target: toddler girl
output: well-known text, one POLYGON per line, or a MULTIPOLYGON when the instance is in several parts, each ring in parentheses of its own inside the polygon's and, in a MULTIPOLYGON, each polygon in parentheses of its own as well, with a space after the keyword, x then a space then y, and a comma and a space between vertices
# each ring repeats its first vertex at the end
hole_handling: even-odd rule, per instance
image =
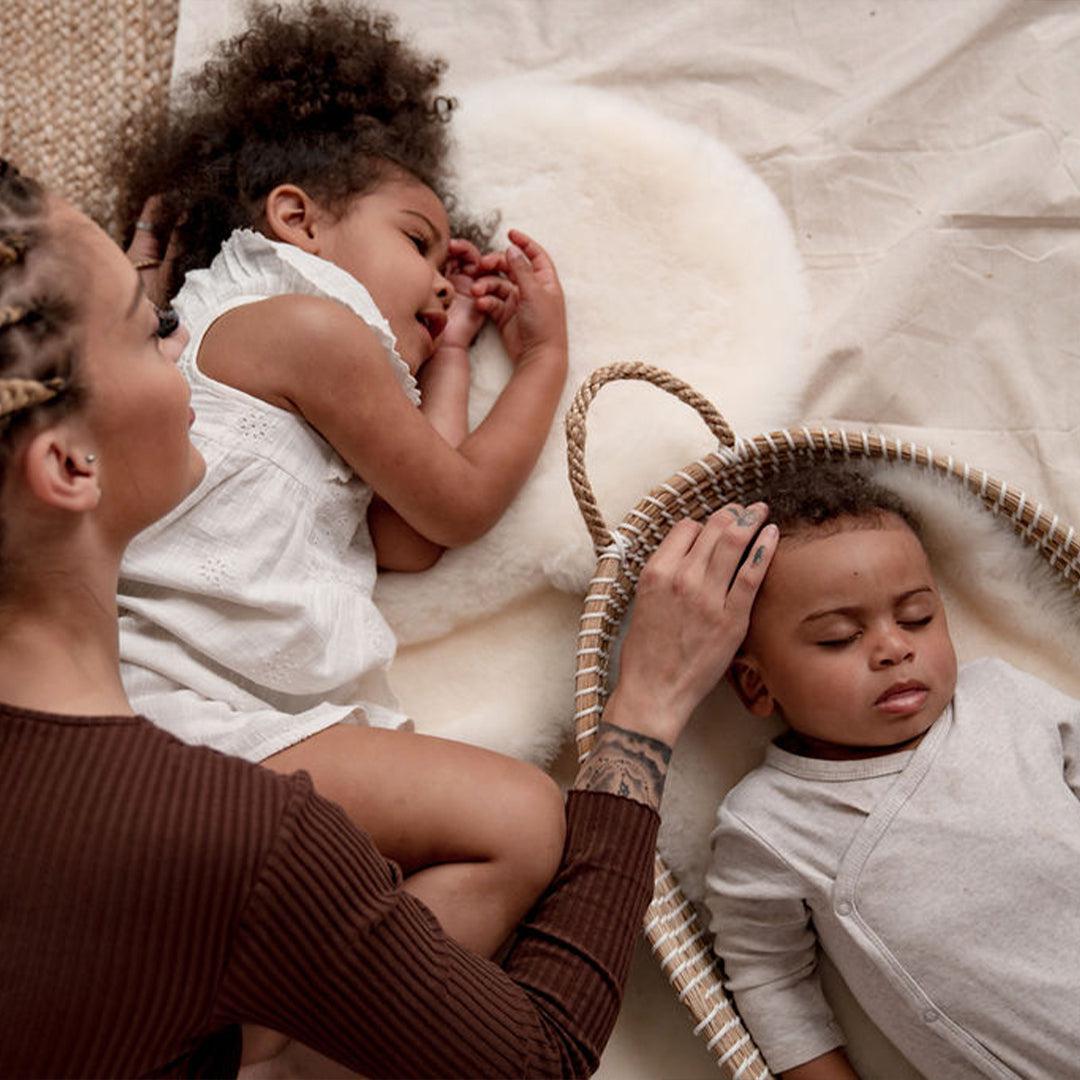
POLYGON ((179 363, 192 388, 195 441, 207 462, 207 477, 195 492, 132 545, 121 569, 121 639, 124 680, 136 708, 176 735, 286 772, 305 768, 323 794, 339 802, 411 876, 407 885, 436 911, 448 932, 477 951, 493 951, 549 879, 561 853, 562 811, 558 790, 539 770, 475 748, 396 730, 403 722, 382 678, 396 642, 371 598, 377 566, 415 571, 433 563, 443 548, 470 542, 497 520, 529 473, 545 439, 566 373, 566 329, 562 295, 553 264, 537 242, 512 229, 507 252, 481 255, 474 243, 453 238, 442 191, 447 101, 433 97, 441 65, 420 58, 394 36, 390 21, 353 6, 312 3, 298 9, 254 8, 249 27, 207 63, 164 133, 147 132, 131 166, 136 199, 158 192, 161 233, 173 233, 170 256, 176 308, 192 337, 179 363), (470 434, 465 427, 469 344, 487 318, 497 326, 515 370, 484 423, 470 434))
POLYGON ((821 993, 816 967, 817 946, 827 952, 868 1014, 923 1075, 936 1078, 1013 1077, 1054 1079, 1075 1074, 1080 1008, 1080 731, 1080 703, 1000 660, 982 659, 958 669, 940 595, 910 512, 893 495, 856 474, 817 469, 762 492, 781 537, 731 671, 738 693, 755 716, 778 715, 788 726, 759 767, 733 788, 720 807, 708 882, 716 943, 736 1004, 773 1072, 806 1080, 855 1076, 841 1048, 844 1040, 821 993))

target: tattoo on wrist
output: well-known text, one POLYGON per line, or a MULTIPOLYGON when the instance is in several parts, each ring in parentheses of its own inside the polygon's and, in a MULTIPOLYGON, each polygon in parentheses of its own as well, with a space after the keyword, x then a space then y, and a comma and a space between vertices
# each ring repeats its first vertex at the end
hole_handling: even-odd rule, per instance
POLYGON ((656 809, 660 803, 672 751, 668 745, 660 740, 607 723, 603 721, 599 726, 596 745, 589 757, 581 766, 574 786, 579 789, 606 792, 634 799, 656 809))

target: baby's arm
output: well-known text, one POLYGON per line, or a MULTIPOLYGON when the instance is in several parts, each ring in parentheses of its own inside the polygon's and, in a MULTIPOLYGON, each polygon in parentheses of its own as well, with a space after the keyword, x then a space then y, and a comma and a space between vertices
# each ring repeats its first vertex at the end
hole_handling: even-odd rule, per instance
MULTIPOLYGON (((713 856, 707 880, 709 893, 707 899, 717 950, 724 963, 726 986, 734 995, 739 1011, 773 1072, 800 1077, 799 1068, 839 1068, 835 1054, 845 1041, 821 990, 816 958, 817 944, 800 880, 780 856, 725 806, 721 807, 713 840, 713 856)), ((853 1074, 827 1070, 822 1077, 845 1077, 853 1074)), ((804 1075, 812 1080, 818 1074, 812 1070, 804 1075)))

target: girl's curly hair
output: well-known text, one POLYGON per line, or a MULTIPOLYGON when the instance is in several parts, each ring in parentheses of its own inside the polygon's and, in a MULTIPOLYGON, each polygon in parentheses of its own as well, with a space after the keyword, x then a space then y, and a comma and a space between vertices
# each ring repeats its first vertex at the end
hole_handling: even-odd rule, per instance
MULTIPOLYGON (((279 183, 297 183, 333 211, 374 186, 392 165, 404 170, 435 190, 453 210, 446 188, 447 122, 455 103, 436 92, 445 65, 441 59, 422 57, 396 35, 392 18, 346 0, 307 0, 287 10, 260 2, 249 5, 246 31, 220 44, 210 60, 189 80, 184 92, 163 120, 148 113, 136 124, 132 138, 120 141, 110 169, 121 191, 123 219, 131 224, 149 196, 160 197, 154 228, 160 243, 173 242, 167 294, 174 295, 187 271, 208 265, 234 228, 259 226, 265 197, 279 183)), ((455 221, 455 232, 481 242, 487 238, 483 226, 455 221)))

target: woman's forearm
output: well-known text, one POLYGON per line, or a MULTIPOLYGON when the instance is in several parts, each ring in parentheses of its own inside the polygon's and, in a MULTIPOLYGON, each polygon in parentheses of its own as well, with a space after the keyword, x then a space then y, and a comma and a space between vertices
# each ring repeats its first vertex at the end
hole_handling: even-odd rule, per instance
POLYGON ((601 792, 632 798, 655 810, 659 809, 672 749, 665 743, 645 734, 628 730, 609 722, 602 722, 599 727, 596 744, 588 759, 582 764, 574 785, 574 789, 601 792))

